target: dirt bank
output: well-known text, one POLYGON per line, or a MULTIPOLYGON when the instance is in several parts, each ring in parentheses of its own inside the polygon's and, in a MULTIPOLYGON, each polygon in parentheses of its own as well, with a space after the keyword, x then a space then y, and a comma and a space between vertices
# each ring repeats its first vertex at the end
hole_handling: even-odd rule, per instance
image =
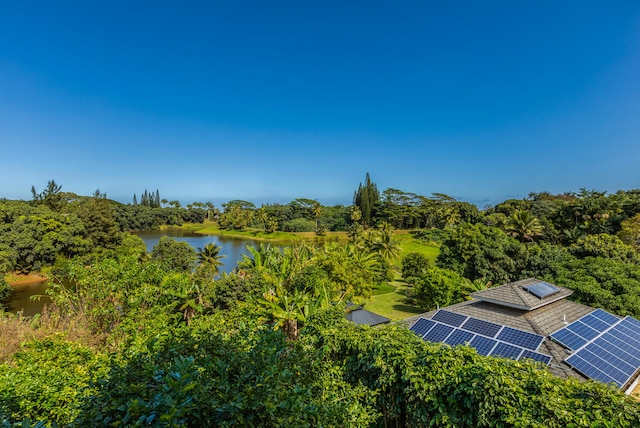
POLYGON ((7 281, 11 287, 12 286, 30 285, 37 284, 43 282, 48 279, 37 274, 19 274, 16 273, 8 275, 7 281))

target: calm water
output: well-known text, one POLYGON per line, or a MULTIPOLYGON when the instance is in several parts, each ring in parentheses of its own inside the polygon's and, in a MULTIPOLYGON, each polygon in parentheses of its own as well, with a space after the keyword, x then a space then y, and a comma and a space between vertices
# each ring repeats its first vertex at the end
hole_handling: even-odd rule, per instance
MULTIPOLYGON (((141 232, 135 234, 142 238, 147 247, 149 253, 163 236, 168 236, 178 241, 183 241, 188 243, 197 250, 210 243, 215 243, 221 247, 220 254, 226 256, 221 259, 223 265, 219 267, 221 272, 231 272, 236 266, 243 254, 250 255, 247 246, 258 246, 258 242, 248 239, 226 238, 208 235, 202 235, 185 232, 181 230, 141 232)), ((22 310, 24 316, 32 316, 41 312, 44 305, 51 302, 45 292, 48 282, 44 282, 18 285, 13 288, 10 296, 4 303, 7 312, 15 313, 22 310), (37 298, 34 296, 42 296, 37 298)))
POLYGON ((20 284, 13 287, 10 296, 4 303, 5 309, 7 312, 16 313, 21 310, 24 316, 32 316, 41 312, 44 305, 51 302, 50 298, 45 293, 47 286, 47 281, 24 284, 20 284))
POLYGON ((178 241, 183 241, 189 243, 196 251, 201 248, 210 243, 214 243, 221 247, 220 254, 226 256, 221 259, 223 266, 220 267, 220 271, 230 273, 241 259, 243 254, 250 255, 247 246, 259 246, 258 242, 249 239, 229 238, 207 235, 203 235, 185 232, 181 230, 164 230, 162 231, 137 232, 136 235, 143 239, 147 247, 147 251, 151 252, 153 248, 159 241, 161 237, 168 236, 178 241))

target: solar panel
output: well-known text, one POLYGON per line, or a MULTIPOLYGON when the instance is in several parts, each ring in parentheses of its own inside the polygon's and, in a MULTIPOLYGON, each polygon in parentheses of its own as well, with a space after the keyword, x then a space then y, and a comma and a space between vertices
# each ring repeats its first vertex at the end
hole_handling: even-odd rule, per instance
POLYGON ((622 386, 612 378, 606 374, 589 363, 578 355, 573 355, 568 358, 564 360, 575 369, 580 372, 587 377, 593 379, 598 380, 605 383, 610 383, 615 382, 618 386, 618 387, 622 386))
POLYGON ((588 314, 580 319, 580 321, 588 326, 593 329, 599 332, 603 332, 610 327, 610 324, 600 319, 592 314, 588 314))
POLYGON ((527 286, 522 287, 532 294, 541 299, 545 298, 560 292, 560 289, 549 283, 541 281, 527 286))
POLYGON ((551 338, 565 347, 571 350, 576 350, 583 346, 587 343, 587 340, 583 338, 572 332, 566 328, 564 328, 550 335, 551 338))
POLYGON ((534 351, 538 348, 545 338, 539 335, 485 321, 449 311, 439 310, 432 319, 421 318, 410 329, 425 340, 433 342, 443 342, 452 346, 467 344, 476 349, 478 353, 485 356, 490 355, 515 359, 525 355, 529 358, 549 364, 551 357, 534 351), (498 335, 497 340, 492 337, 498 335), (482 334, 477 331, 486 332, 482 334))
POLYGON ((598 331, 593 329, 579 320, 566 327, 567 329, 581 337, 587 340, 587 341, 592 340, 599 335, 598 331))
POLYGON ((430 320, 424 318, 420 318, 410 329, 412 331, 417 334, 417 335, 422 336, 430 330, 436 323, 430 320))
POLYGON ((636 341, 640 341, 640 327, 636 327, 634 324, 629 321, 629 318, 624 318, 620 323, 613 327, 614 330, 618 330, 626 335, 632 339, 636 341))
POLYGON ((503 326, 493 323, 489 322, 475 318, 469 318, 460 328, 489 337, 494 338, 498 333, 503 326))
POLYGON ((640 329, 640 321, 634 318, 627 316, 629 317, 625 317, 621 322, 621 324, 629 325, 629 327, 636 329, 640 329))
POLYGON ((498 342, 495 340, 481 336, 477 335, 470 341, 470 346, 476 349, 479 354, 486 356, 488 355, 498 342))
POLYGON ((432 320, 438 321, 445 324, 456 327, 460 327, 468 317, 464 315, 444 310, 439 310, 432 318, 432 320))
POLYGON ((435 342, 441 342, 445 340, 454 329, 453 327, 441 323, 437 323, 428 333, 423 336, 423 339, 428 341, 435 342))
POLYGON ((550 356, 536 352, 525 349, 524 349, 519 359, 520 360, 526 359, 530 359, 549 365, 551 361, 551 356, 550 356))
POLYGON ((601 309, 597 309, 551 335, 552 339, 575 352, 564 361, 587 377, 607 383, 614 382, 619 388, 627 384, 640 368, 640 321, 631 317, 619 318, 601 309))
POLYGON ((521 347, 516 346, 501 342, 498 342, 497 344, 490 354, 492 356, 498 356, 506 358, 516 359, 519 357, 523 350, 521 347))
POLYGON ((444 342, 452 346, 463 344, 470 342, 474 335, 473 333, 458 329, 456 329, 444 342))
POLYGON ((625 373, 589 350, 584 348, 573 355, 581 358, 589 365, 603 373, 607 377, 611 378, 620 387, 624 385, 630 376, 625 373))
POLYGON ((623 342, 622 347, 606 340, 604 336, 603 336, 592 342, 597 345, 601 348, 610 352, 627 363, 635 367, 640 367, 640 352, 635 352, 636 355, 627 348, 626 351, 623 342))
POLYGON ((496 339, 515 345, 535 351, 540 346, 544 339, 544 337, 540 335, 523 331, 505 326, 500 332, 496 339))
POLYGON ((619 318, 601 309, 598 309, 594 311, 590 314, 596 317, 610 325, 612 325, 618 321, 619 321, 619 318))
POLYGON ((602 339, 616 347, 623 350, 634 357, 640 359, 640 350, 635 342, 629 338, 622 334, 616 331, 609 331, 601 336, 602 339), (626 339, 621 339, 622 336, 626 339))

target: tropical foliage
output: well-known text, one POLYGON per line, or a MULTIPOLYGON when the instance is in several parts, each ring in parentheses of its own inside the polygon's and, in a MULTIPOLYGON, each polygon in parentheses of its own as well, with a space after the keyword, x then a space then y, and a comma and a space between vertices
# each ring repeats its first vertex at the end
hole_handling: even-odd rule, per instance
POLYGON ((374 328, 357 326, 345 320, 345 302, 365 303, 375 286, 400 275, 409 284, 417 304, 427 310, 461 301, 478 288, 534 276, 573 289, 575 300, 622 315, 640 316, 640 267, 636 235, 640 203, 640 191, 606 193, 585 190, 564 195, 534 194, 523 200, 510 200, 484 210, 439 193, 426 198, 391 188, 376 196, 377 189, 367 174, 352 207, 328 207, 308 198, 256 208, 251 202, 236 200, 224 205, 221 214, 211 205, 195 203, 183 208, 178 201, 158 201, 159 193, 143 195, 146 204, 117 205, 98 191, 89 199, 65 192, 52 180, 40 194, 33 188, 33 202, 0 200, 0 272, 36 269, 59 273, 70 281, 64 285, 54 281, 47 291, 53 303, 43 315, 31 319, 0 313, 0 335, 16 342, 3 351, 0 367, 0 426, 187 426, 435 426, 460 427, 518 426, 551 427, 640 426, 640 404, 612 387, 595 382, 560 379, 534 363, 479 356, 472 348, 427 344, 401 324, 374 328), (254 246, 232 272, 220 274, 221 252, 213 243, 197 251, 185 244, 164 238, 148 256, 140 239, 121 231, 189 221, 216 220, 229 229, 283 230, 285 225, 305 224, 319 234, 323 230, 350 230, 349 242, 302 243, 282 248, 268 245, 254 246), (410 249, 400 263, 400 239, 394 228, 414 228, 412 237, 441 248, 435 267, 410 249))

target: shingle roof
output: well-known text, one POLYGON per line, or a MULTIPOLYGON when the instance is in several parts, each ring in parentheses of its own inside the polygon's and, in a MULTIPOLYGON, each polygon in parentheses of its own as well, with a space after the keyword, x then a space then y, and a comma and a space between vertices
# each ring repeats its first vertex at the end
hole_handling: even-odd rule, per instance
MULTIPOLYGON (((552 374, 562 377, 574 377, 585 379, 582 375, 575 371, 570 366, 562 361, 570 355, 566 349, 551 340, 548 336, 566 325, 578 319, 594 310, 593 308, 561 298, 548 299, 542 306, 533 307, 524 305, 520 308, 504 304, 504 299, 511 299, 511 304, 516 297, 520 298, 520 287, 536 281, 531 279, 507 284, 494 288, 501 289, 498 293, 492 293, 491 297, 503 296, 503 300, 498 303, 485 300, 474 299, 446 307, 447 311, 453 312, 545 336, 544 342, 539 347, 538 352, 552 356, 552 360, 548 368, 552 374)), ((431 311, 403 320, 410 327, 421 318, 431 318, 437 311, 431 311)), ((572 291, 559 287, 563 296, 570 295, 572 291), (561 290, 568 290, 568 294, 561 290)), ((474 297, 483 292, 473 293, 474 297)), ((541 301, 537 297, 530 295, 535 299, 541 301)))
POLYGON ((524 287, 541 282, 540 280, 532 278, 509 283, 473 293, 472 297, 476 299, 509 307, 530 311, 556 301, 564 299, 573 293, 573 291, 563 287, 555 286, 559 291, 556 293, 541 299, 528 291, 524 287))

